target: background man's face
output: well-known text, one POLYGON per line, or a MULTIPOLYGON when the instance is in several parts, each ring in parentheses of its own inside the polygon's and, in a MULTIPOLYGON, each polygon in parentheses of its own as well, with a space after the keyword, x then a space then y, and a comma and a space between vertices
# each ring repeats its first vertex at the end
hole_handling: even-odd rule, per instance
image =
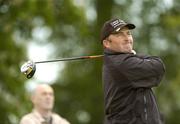
POLYGON ((37 107, 36 108, 44 110, 52 110, 54 105, 54 93, 52 88, 47 85, 41 85, 43 86, 39 86, 36 90, 32 98, 32 100, 33 104, 37 107))

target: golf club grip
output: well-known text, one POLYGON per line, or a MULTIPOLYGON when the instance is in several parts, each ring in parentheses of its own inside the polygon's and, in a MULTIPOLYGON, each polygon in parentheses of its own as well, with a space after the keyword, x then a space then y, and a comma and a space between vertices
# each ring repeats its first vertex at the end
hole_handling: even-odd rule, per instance
POLYGON ((66 58, 56 59, 52 60, 40 61, 34 62, 35 64, 44 63, 56 62, 61 61, 70 61, 74 60, 87 59, 91 59, 103 57, 105 55, 95 55, 91 56, 84 56, 76 57, 66 58))

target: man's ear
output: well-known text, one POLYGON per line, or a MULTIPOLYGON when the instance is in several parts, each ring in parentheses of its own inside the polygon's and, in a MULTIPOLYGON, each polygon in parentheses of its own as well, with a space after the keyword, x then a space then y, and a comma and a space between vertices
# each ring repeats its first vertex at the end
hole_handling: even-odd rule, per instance
POLYGON ((109 40, 105 39, 104 41, 103 39, 103 46, 106 48, 110 47, 109 46, 109 40))

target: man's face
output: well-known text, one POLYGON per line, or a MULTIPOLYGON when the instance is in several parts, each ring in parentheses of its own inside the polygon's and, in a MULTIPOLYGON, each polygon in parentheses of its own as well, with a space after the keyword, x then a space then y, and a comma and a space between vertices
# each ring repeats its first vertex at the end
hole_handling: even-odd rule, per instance
POLYGON ((54 94, 53 90, 50 86, 46 85, 41 85, 37 87, 32 97, 32 101, 34 105, 37 109, 46 110, 52 110, 54 105, 54 94))
POLYGON ((131 53, 133 49, 133 39, 130 31, 127 27, 123 27, 118 33, 114 34, 110 34, 109 37, 106 38, 103 42, 104 47, 108 49, 112 50, 116 52, 131 53))

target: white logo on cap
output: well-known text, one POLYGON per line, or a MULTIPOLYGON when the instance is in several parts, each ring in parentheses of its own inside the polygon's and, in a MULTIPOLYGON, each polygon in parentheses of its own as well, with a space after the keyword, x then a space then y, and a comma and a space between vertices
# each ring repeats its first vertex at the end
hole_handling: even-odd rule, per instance
POLYGON ((116 20, 110 23, 113 28, 115 28, 119 26, 120 25, 125 24, 125 22, 119 19, 116 20))

